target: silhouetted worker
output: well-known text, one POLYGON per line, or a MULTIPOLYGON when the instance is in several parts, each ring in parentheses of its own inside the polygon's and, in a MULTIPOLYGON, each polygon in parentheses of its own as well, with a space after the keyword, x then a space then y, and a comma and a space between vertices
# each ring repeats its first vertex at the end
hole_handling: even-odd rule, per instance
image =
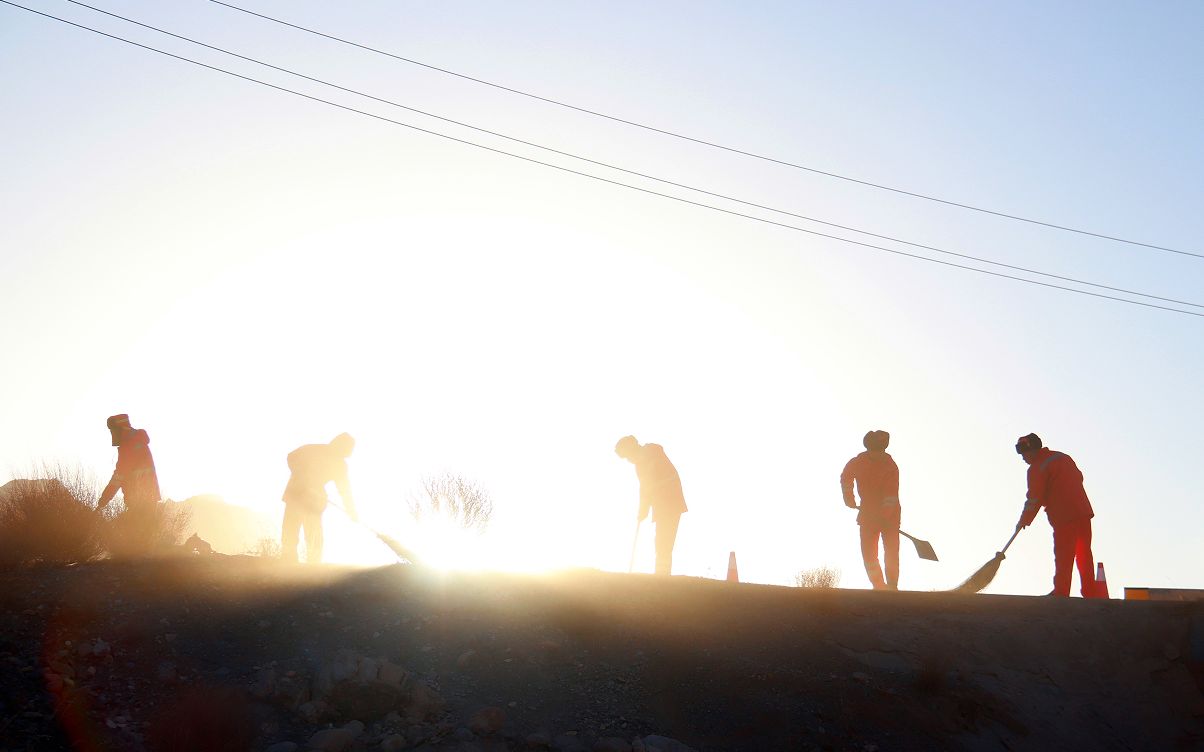
POLYGON ((348 433, 342 433, 327 444, 312 444, 302 446, 290 453, 287 459, 291 474, 282 498, 286 505, 282 527, 282 560, 297 562, 299 537, 303 528, 306 543, 307 563, 321 562, 323 546, 322 515, 328 503, 326 484, 334 481, 345 510, 353 522, 358 519, 351 491, 346 460, 353 453, 355 441, 348 433))
POLYGON ((112 440, 112 445, 118 447, 118 458, 114 472, 98 500, 98 509, 104 509, 120 489, 126 508, 135 513, 150 512, 161 497, 154 461, 149 446, 149 436, 145 430, 132 428, 127 414, 111 415, 106 421, 112 440))
POLYGON ((1052 591, 1049 595, 1069 597, 1072 577, 1072 564, 1076 562, 1080 577, 1081 593, 1084 598, 1105 597, 1095 580, 1094 563, 1091 549, 1093 509, 1084 488, 1082 473, 1070 456, 1043 447, 1042 441, 1034 432, 1018 439, 1015 448, 1029 467, 1027 473, 1027 498, 1016 529, 1026 528, 1034 521, 1040 507, 1044 507, 1053 531, 1055 566, 1052 591))
POLYGON ((851 508, 858 508, 853 495, 854 482, 861 500, 857 520, 860 527, 860 542, 864 566, 874 590, 898 590, 899 574, 899 549, 901 509, 899 499, 899 470, 894 460, 886 451, 890 437, 886 431, 876 430, 867 433, 863 439, 864 451, 850 460, 842 471, 840 480, 845 505, 851 508), (885 581, 878 559, 878 551, 880 538, 885 560, 885 581))
POLYGON ((652 521, 655 526, 656 574, 667 575, 671 573, 672 553, 679 526, 681 514, 687 511, 679 474, 659 444, 639 444, 634 436, 625 436, 616 443, 615 451, 618 456, 631 462, 635 467, 640 488, 640 500, 637 522, 644 520, 651 508, 652 521))

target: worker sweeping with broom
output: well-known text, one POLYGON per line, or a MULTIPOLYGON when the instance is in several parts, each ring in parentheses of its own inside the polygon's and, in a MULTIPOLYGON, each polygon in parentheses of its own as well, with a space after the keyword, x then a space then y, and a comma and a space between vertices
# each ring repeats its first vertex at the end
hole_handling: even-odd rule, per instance
POLYGON ((1096 581, 1091 545, 1093 509, 1084 488, 1082 473, 1070 456, 1044 447, 1041 439, 1033 432, 1017 440, 1015 448, 1029 467, 1027 473, 1027 500, 1015 530, 1027 528, 1034 520, 1040 507, 1044 507, 1053 532, 1055 567, 1052 596, 1069 597, 1073 565, 1077 563, 1081 584, 1081 593, 1084 598, 1105 597, 1096 581))

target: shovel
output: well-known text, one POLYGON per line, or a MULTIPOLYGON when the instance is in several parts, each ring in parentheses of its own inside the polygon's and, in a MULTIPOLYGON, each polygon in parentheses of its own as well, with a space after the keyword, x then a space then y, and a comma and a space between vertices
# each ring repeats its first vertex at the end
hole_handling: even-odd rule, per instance
MULTIPOLYGON (((899 533, 908 539, 914 544, 917 555, 923 560, 934 561, 939 561, 934 549, 929 542, 918 538, 900 530, 899 533)), ((854 508, 860 509, 860 505, 854 508)))
POLYGON ((1017 536, 1022 528, 1017 526, 1013 534, 1001 551, 997 552, 993 559, 988 562, 971 575, 968 579, 951 592, 972 593, 978 593, 992 582, 997 573, 1002 562, 1006 558, 1005 553, 1017 536))

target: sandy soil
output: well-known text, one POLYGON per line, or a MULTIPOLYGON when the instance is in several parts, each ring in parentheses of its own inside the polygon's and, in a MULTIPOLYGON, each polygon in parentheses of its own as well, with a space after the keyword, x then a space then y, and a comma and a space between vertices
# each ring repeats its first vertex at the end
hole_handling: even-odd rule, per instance
POLYGON ((1204 741, 1204 603, 1110 602, 1002 596, 809 590, 702 580, 576 571, 543 576, 442 573, 401 565, 373 570, 287 566, 258 558, 213 556, 25 570, 0 574, 0 750, 290 750, 593 750, 674 749, 670 739, 695 750, 1201 750, 1204 741))

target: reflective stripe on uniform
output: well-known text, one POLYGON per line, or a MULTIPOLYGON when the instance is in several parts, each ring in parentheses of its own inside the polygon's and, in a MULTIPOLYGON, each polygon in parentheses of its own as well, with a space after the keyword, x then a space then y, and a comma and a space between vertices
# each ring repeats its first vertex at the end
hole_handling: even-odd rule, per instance
POLYGON ((1049 463, 1058 458, 1064 457, 1065 455, 1059 452, 1054 452, 1048 457, 1047 457, 1040 467, 1040 471, 1044 471, 1049 464, 1049 463))

